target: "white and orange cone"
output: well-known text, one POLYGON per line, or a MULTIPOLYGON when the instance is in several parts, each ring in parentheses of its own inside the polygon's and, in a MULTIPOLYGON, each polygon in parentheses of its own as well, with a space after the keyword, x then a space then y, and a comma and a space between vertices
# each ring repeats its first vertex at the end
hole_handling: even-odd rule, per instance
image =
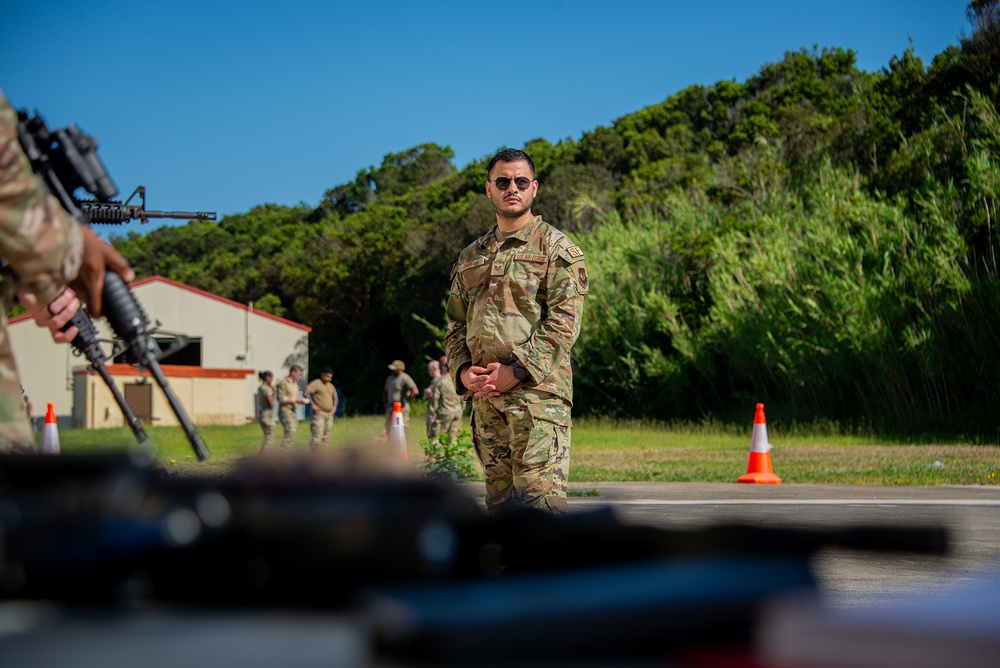
POLYGON ((48 403, 46 414, 42 430, 39 451, 42 455, 61 455, 57 422, 53 403, 48 403))
POLYGON ((397 448, 399 456, 403 459, 408 459, 408 452, 405 435, 405 427, 402 412, 402 402, 394 402, 393 409, 392 420, 389 435, 389 442, 397 448))
POLYGON ((764 408, 764 404, 758 403, 756 408, 747 473, 738 477, 738 482, 743 483, 774 484, 780 484, 782 479, 773 473, 770 451, 772 447, 768 440, 764 408))

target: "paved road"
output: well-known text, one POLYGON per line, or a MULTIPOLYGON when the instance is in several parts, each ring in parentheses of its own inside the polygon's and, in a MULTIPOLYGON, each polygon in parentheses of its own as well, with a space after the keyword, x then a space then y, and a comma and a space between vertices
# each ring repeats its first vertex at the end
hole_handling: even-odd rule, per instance
MULTIPOLYGON (((972 584, 986 574, 1000 573, 1000 487, 953 486, 905 487, 791 484, 773 485, 752 485, 717 483, 600 483, 598 497, 572 496, 571 507, 581 509, 610 504, 622 521, 666 528, 694 527, 733 521, 771 527, 840 527, 864 525, 921 527, 942 526, 948 529, 952 547, 949 556, 939 557, 905 553, 875 553, 828 549, 817 554, 812 562, 823 602, 833 607, 869 607, 917 593, 945 591, 972 584)), ((579 490, 594 490, 594 484, 572 486, 579 490)))

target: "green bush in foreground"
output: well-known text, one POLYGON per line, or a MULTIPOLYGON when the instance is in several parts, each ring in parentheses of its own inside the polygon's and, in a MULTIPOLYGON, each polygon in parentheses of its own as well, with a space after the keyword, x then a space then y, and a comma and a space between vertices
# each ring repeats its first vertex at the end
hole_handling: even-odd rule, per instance
POLYGON ((474 448, 469 430, 462 430, 454 438, 448 434, 440 434, 432 438, 421 441, 421 445, 427 458, 422 468, 427 473, 437 476, 445 476, 457 481, 482 480, 477 458, 474 454, 474 448))

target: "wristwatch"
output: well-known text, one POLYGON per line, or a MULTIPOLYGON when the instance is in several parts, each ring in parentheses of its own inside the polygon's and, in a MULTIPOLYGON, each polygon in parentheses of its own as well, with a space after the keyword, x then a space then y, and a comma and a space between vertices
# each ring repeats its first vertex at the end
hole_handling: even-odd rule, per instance
POLYGON ((514 378, 519 381, 523 381, 527 378, 528 374, 526 369, 522 366, 515 360, 511 365, 512 371, 514 378))

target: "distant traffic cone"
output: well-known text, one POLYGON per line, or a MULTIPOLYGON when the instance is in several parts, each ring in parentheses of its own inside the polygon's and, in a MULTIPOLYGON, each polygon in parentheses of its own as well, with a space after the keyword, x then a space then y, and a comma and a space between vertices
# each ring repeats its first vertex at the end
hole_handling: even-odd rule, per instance
POLYGON ((389 434, 389 439, 390 443, 396 446, 400 457, 404 459, 408 459, 408 451, 405 436, 405 427, 403 419, 401 402, 394 402, 391 426, 389 434))
POLYGON ((782 479, 773 473, 770 451, 772 447, 768 440, 764 410, 764 404, 758 403, 756 408, 747 473, 738 477, 738 482, 743 483, 774 484, 780 484, 782 479))
POLYGON ((43 455, 61 455, 57 422, 53 403, 47 403, 47 410, 41 434, 41 438, 39 452, 43 455))

